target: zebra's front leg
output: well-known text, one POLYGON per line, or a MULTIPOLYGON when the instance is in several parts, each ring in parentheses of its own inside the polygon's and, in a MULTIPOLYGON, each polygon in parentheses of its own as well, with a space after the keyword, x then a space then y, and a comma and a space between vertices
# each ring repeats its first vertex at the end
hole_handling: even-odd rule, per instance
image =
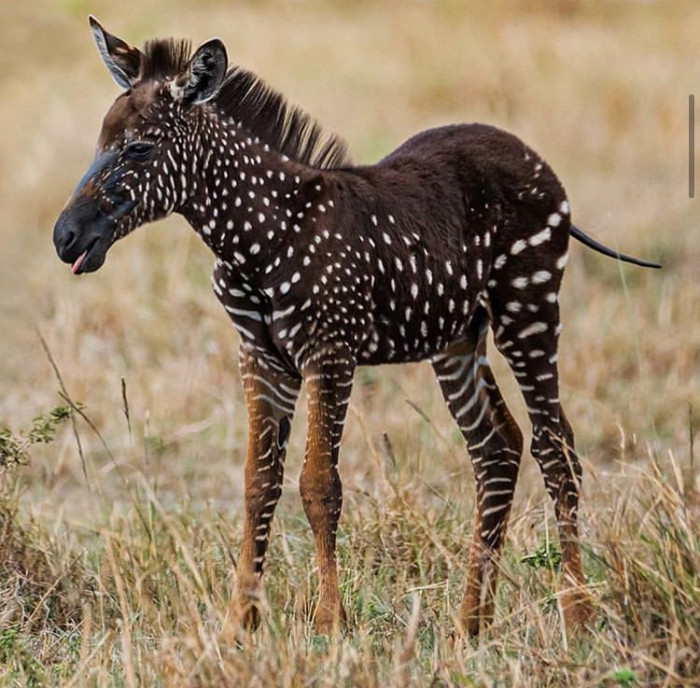
POLYGON ((240 347, 240 366, 248 414, 249 427, 248 448, 245 470, 245 513, 242 546, 237 569, 237 581, 233 604, 233 615, 244 628, 254 629, 260 621, 260 603, 262 595, 262 577, 272 518, 282 490, 284 458, 296 401, 302 380, 284 372, 267 359, 258 357, 252 349, 240 347))
POLYGON ((308 422, 306 455, 300 479, 300 492, 305 511, 314 535, 318 559, 319 597, 314 617, 317 633, 332 634, 347 620, 340 598, 336 554, 336 532, 342 504, 342 489, 337 467, 339 447, 352 385, 355 364, 354 357, 342 346, 318 352, 309 357, 303 369, 308 401, 308 422))

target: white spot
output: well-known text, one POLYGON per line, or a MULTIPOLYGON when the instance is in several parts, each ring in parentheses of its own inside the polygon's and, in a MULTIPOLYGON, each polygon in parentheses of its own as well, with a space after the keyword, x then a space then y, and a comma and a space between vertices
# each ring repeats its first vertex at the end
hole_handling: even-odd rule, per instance
POLYGON ((546 228, 537 233, 530 237, 528 243, 532 246, 537 246, 547 241, 551 238, 551 231, 550 227, 546 227, 546 228))
POLYGON ((551 279, 552 275, 549 271, 541 270, 536 272, 532 275, 531 280, 533 284, 541 284, 545 283, 551 279))
POLYGON ((516 255, 523 251, 527 246, 526 240, 518 239, 520 240, 515 241, 511 247, 510 252, 512 255, 516 255))
POLYGON ((553 213, 548 217, 547 222, 547 224, 552 227, 558 227, 561 222, 561 215, 558 213, 553 213))
POLYGON ((529 325, 519 332, 518 337, 519 339, 523 339, 531 336, 537 334, 545 332, 548 328, 548 325, 544 322, 538 321, 529 325))
POLYGON ((506 305, 506 309, 511 312, 516 313, 520 312, 522 308, 522 304, 520 302, 514 301, 512 302, 508 302, 506 305))

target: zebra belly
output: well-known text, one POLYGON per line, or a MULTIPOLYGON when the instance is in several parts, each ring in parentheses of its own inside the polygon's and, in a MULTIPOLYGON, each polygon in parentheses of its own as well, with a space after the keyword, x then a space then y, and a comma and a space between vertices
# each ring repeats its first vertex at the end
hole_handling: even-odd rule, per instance
POLYGON ((466 300, 458 305, 455 300, 451 313, 448 302, 436 304, 428 302, 428 306, 415 303, 402 307, 399 313, 392 313, 393 317, 381 312, 374 312, 374 321, 369 334, 358 351, 357 360, 359 365, 375 365, 393 363, 415 362, 427 359, 441 352, 452 343, 463 338, 468 328, 474 309, 466 300))

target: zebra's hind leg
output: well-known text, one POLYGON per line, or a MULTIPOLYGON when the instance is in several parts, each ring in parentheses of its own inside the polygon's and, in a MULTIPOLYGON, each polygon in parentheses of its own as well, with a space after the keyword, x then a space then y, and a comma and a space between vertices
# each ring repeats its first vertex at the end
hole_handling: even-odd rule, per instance
POLYGON ((574 446, 574 436, 560 403, 557 359, 557 347, 560 330, 558 300, 554 291, 545 296, 542 291, 533 289, 530 294, 530 308, 509 309, 507 314, 501 311, 500 304, 491 304, 499 324, 494 334, 496 344, 507 360, 517 380, 526 403, 532 426, 531 452, 542 472, 546 488, 554 504, 562 553, 562 570, 564 587, 560 596, 566 626, 569 631, 585 626, 592 615, 592 607, 586 591, 578 535, 578 503, 582 471, 574 446))
POLYGON ((486 339, 489 323, 485 310, 479 308, 472 322, 468 338, 433 359, 433 367, 450 411, 464 435, 473 464, 477 486, 477 507, 473 536, 469 556, 467 583, 460 614, 462 629, 472 635, 476 635, 492 621, 499 560, 505 534, 523 447, 522 433, 507 408, 490 368, 486 352, 486 339))

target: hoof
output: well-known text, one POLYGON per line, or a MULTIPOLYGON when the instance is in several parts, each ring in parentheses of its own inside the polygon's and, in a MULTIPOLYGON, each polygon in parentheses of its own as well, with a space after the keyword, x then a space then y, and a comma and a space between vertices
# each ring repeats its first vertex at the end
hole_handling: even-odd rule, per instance
POLYGON ((464 638, 475 641, 488 630, 492 622, 492 617, 479 617, 470 614, 466 616, 461 617, 457 627, 453 633, 453 638, 464 638))
POLYGON ((562 598, 562 609, 567 633, 571 634, 584 632, 589 629, 595 617, 595 611, 590 599, 586 593, 580 590, 574 590, 565 592, 562 598))
POLYGON ((493 601, 489 600, 480 603, 477 597, 466 593, 460 609, 459 624, 457 631, 460 636, 467 637, 473 640, 484 634, 493 622, 494 614, 494 608, 493 601))
POLYGON ((314 622, 316 633, 320 635, 335 636, 340 631, 345 629, 347 625, 347 616, 342 605, 339 601, 336 607, 332 607, 319 605, 315 613, 314 622))
POLYGON ((233 617, 244 631, 250 632, 255 631, 259 626, 261 622, 261 613, 258 596, 244 593, 239 593, 238 597, 232 604, 233 617))

